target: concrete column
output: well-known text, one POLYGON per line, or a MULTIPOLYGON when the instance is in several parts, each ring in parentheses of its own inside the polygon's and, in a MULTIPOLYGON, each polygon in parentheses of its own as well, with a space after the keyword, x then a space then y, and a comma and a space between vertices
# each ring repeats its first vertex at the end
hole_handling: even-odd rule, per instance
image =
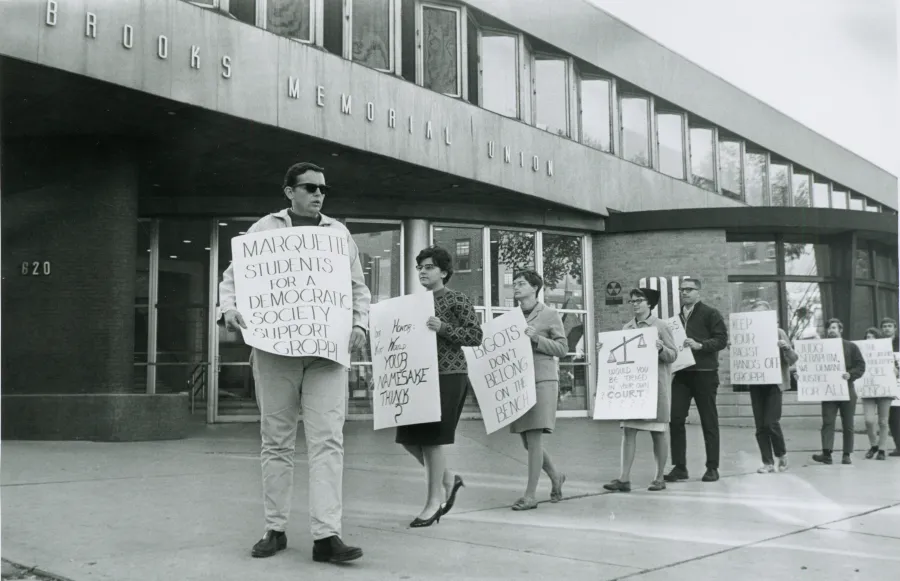
POLYGON ((405 285, 405 294, 411 294, 417 292, 425 292, 424 288, 418 283, 418 274, 416 270, 416 257, 421 250, 430 244, 430 221, 422 219, 409 219, 403 221, 405 254, 404 261, 405 285))

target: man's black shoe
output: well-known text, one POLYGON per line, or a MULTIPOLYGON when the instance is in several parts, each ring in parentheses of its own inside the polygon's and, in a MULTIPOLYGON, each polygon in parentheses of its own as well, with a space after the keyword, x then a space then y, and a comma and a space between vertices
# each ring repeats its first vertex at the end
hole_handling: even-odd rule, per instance
POLYGON ((689 480, 689 475, 687 469, 679 466, 675 466, 669 473, 664 476, 664 480, 667 482, 676 482, 682 480, 689 480))
POLYGON ((811 457, 816 462, 828 465, 830 465, 834 462, 830 453, 824 453, 820 454, 816 454, 811 457))
POLYGON ((714 482, 719 480, 719 474, 717 469, 713 468, 708 468, 702 479, 703 482, 714 482))
POLYGON ((362 549, 345 545, 337 535, 315 541, 313 549, 313 560, 317 562, 328 562, 337 563, 350 561, 362 557, 363 553, 362 549))
POLYGON ((269 557, 286 548, 287 544, 286 534, 284 532, 268 530, 263 538, 254 545, 251 552, 252 557, 259 558, 269 557))

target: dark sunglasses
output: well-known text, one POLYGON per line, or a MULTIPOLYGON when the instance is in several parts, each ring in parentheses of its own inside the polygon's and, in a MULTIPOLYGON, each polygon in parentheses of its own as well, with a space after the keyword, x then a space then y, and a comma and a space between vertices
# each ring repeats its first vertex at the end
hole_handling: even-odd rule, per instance
POLYGON ((294 188, 303 188, 306 192, 311 194, 316 192, 317 190, 324 194, 329 193, 330 187, 326 185, 313 184, 307 183, 294 185, 294 188))

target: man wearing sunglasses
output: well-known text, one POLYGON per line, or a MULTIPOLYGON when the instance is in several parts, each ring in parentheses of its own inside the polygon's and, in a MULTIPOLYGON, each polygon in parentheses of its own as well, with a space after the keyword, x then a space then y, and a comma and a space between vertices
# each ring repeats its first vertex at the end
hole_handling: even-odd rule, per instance
POLYGON ((672 382, 672 404, 670 424, 671 438, 671 453, 674 467, 665 477, 665 481, 672 482, 689 479, 686 458, 686 430, 685 425, 692 399, 696 402, 705 442, 707 469, 702 479, 705 483, 719 480, 719 430, 716 398, 719 383, 718 370, 718 352, 726 347, 728 340, 728 331, 724 319, 718 310, 702 303, 700 299, 701 283, 698 279, 686 278, 681 281, 680 294, 682 307, 680 318, 687 335, 684 346, 692 350, 696 365, 675 372, 672 382))
MULTIPOLYGON (((323 562, 345 562, 362 557, 362 549, 345 545, 341 539, 343 451, 343 430, 348 383, 348 370, 334 361, 317 357, 287 357, 253 349, 250 359, 256 384, 256 393, 261 416, 261 455, 266 531, 262 539, 255 544, 251 553, 253 557, 268 557, 286 548, 286 528, 293 490, 294 456, 299 415, 301 407, 307 446, 309 478, 309 506, 311 533, 314 541, 313 560, 323 562)), ((371 294, 365 283, 357 246, 345 226, 320 212, 328 189, 322 168, 310 163, 298 163, 289 168, 283 181, 283 192, 291 207, 261 218, 247 233, 301 226, 326 227, 343 233, 348 240, 352 293, 353 325, 349 350, 358 351, 365 347, 371 294)), ((229 264, 220 286, 220 307, 226 327, 235 331, 246 327, 243 317, 236 309, 233 269, 229 264)))

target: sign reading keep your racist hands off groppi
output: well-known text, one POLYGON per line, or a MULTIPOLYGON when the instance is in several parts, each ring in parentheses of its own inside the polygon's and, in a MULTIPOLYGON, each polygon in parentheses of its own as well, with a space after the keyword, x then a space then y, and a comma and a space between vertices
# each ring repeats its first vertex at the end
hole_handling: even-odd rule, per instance
POLYGON ((350 363, 349 343, 353 320, 351 279, 348 236, 341 231, 315 226, 305 226, 246 234, 232 239, 233 267, 237 309, 244 317, 247 328, 242 330, 244 343, 267 352, 290 357, 313 356, 326 358, 348 367, 350 363))

